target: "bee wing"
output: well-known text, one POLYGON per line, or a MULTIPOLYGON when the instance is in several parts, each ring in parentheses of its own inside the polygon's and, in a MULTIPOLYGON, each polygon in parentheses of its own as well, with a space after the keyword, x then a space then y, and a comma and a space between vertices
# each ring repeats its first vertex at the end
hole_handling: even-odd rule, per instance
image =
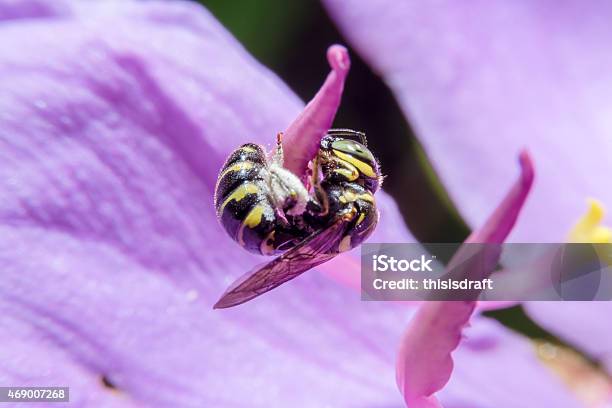
POLYGON ((265 265, 257 268, 238 279, 231 285, 216 303, 213 308, 227 308, 241 304, 265 293, 286 282, 291 280, 310 269, 328 261, 335 257, 338 253, 327 253, 341 239, 345 229, 346 221, 341 219, 329 227, 315 233, 281 255, 265 265))

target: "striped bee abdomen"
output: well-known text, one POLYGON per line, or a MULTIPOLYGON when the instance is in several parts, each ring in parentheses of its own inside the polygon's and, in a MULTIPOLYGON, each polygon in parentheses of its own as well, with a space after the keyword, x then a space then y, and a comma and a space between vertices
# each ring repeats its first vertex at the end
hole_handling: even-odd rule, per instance
POLYGON ((261 172, 266 166, 266 160, 264 151, 260 146, 249 143, 243 145, 232 153, 222 168, 218 177, 214 195, 215 205, 218 212, 225 198, 240 185, 247 181, 261 182, 263 179, 261 172))
POLYGON ((265 177, 267 170, 267 163, 265 153, 260 146, 250 143, 242 146, 232 153, 220 171, 214 195, 215 205, 217 215, 228 234, 240 245, 251 252, 268 255, 278 252, 278 247, 286 243, 287 237, 282 232, 279 218, 269 193, 269 188, 265 177))
POLYGON ((345 234, 338 244, 337 248, 339 252, 343 252, 359 246, 374 230, 378 222, 378 213, 376 206, 375 199, 371 191, 356 183, 343 183, 337 184, 333 183, 323 182, 322 187, 326 193, 328 198, 329 212, 328 217, 331 221, 338 217, 349 216, 350 221, 347 227, 345 234))

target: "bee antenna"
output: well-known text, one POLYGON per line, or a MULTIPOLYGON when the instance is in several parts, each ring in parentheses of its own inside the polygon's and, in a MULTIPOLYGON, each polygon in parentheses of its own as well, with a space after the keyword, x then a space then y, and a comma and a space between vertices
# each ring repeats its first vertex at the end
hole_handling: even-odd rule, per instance
POLYGON ((281 166, 283 165, 284 157, 282 142, 283 132, 278 132, 277 135, 277 145, 275 157, 276 162, 281 166))

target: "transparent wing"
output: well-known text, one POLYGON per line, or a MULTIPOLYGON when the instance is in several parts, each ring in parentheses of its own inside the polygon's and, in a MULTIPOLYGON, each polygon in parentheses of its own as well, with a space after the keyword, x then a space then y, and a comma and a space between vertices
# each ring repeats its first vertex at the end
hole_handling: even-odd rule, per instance
POLYGON ((263 294, 313 268, 335 257, 338 253, 329 253, 330 249, 341 239, 345 229, 346 221, 341 219, 329 227, 313 234, 269 263, 246 274, 234 282, 221 297, 214 306, 214 308, 227 308, 241 304, 263 294))

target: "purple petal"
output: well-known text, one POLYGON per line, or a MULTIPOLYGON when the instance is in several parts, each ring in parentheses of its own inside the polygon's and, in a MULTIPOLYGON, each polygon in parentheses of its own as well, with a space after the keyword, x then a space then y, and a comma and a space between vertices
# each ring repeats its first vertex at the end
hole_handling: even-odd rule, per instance
POLYGON ((65 0, 58 0, 54 2, 50 2, 46 0, 15 0, 11 1, 5 0, 0 5, 0 21, 4 20, 26 18, 38 18, 57 17, 70 14, 69 8, 65 0))
MULTIPOLYGON (((570 407, 575 408, 583 406, 562 382, 554 376, 549 368, 544 366, 537 356, 534 345, 521 336, 514 333, 491 319, 475 316, 464 334, 459 347, 452 353, 453 365, 453 373, 445 387, 433 396, 420 396, 407 407, 414 408, 427 407, 438 400, 444 408, 485 408, 546 407, 570 407)), ((426 340, 431 341, 435 338, 431 337, 426 340)))
MULTIPOLYGON (((476 301, 424 302, 410 323, 403 337, 396 365, 397 383, 408 406, 421 407, 436 406, 435 399, 432 395, 447 383, 453 370, 453 362, 451 354, 457 347, 461 339, 463 329, 468 323, 476 305, 476 301)), ((524 152, 520 157, 521 173, 519 178, 482 228, 474 232, 465 243, 502 243, 511 231, 524 204, 532 185, 534 173, 533 165, 528 155, 524 152)), ((487 277, 493 271, 499 260, 500 251, 494 251, 487 260, 484 271, 478 271, 478 277, 487 277)), ((471 250, 471 246, 462 246, 449 263, 450 269, 457 259, 463 259, 463 253, 471 250)), ((467 276, 475 271, 467 270, 467 276)))
MULTIPOLYGON (((0 384, 71 385, 71 406, 227 406, 398 406, 402 401, 393 384, 393 360, 400 328, 407 324, 404 310, 359 300, 357 296, 313 272, 243 309, 216 313, 209 308, 226 284, 261 259, 246 254, 225 235, 214 219, 211 192, 218 167, 233 148, 246 140, 272 144, 277 130, 285 128, 303 107, 299 100, 273 75, 256 63, 209 15, 194 4, 175 2, 74 3, 58 21, 31 20, 0 25, 0 79, 3 91, 0 101, 0 339, 0 384)), ((379 241, 400 242, 411 240, 389 196, 377 194, 382 220, 376 232, 379 241)), ((460 384, 453 392, 477 392, 460 384)), ((480 362, 480 353, 465 357, 480 362)))
MULTIPOLYGON (((541 364, 535 352, 535 347, 520 336, 510 331, 491 319, 475 317, 461 341, 461 346, 454 351, 453 358, 455 362, 453 374, 448 383, 436 396, 445 408, 483 408, 494 407, 499 408, 532 407, 581 407, 578 401, 558 379, 550 375, 549 369, 541 364)), ((433 397, 424 397, 418 401, 435 402, 433 397)), ((416 402, 408 407, 420 407, 416 402)))
POLYGON ((483 227, 474 232, 467 238, 466 242, 471 243, 503 243, 512 230, 525 204, 527 197, 531 190, 534 180, 534 176, 535 172, 532 160, 528 152, 524 151, 518 156, 521 168, 520 177, 494 212, 487 220, 483 227))
MULTIPOLYGON (((609 185, 610 164, 609 153, 612 149, 612 105, 608 102, 612 89, 612 29, 609 20, 612 13, 612 3, 604 1, 587 2, 574 1, 496 2, 478 1, 467 4, 450 1, 429 2, 357 1, 324 0, 328 9, 351 43, 392 88, 454 201, 472 226, 482 223, 489 200, 503 196, 503 184, 512 177, 511 169, 503 163, 527 146, 538 164, 538 177, 531 197, 523 212, 522 221, 514 230, 510 240, 528 242, 561 242, 583 212, 586 197, 595 197, 612 208, 612 190, 609 185)), ((592 316, 608 316, 611 310, 610 303, 583 305, 566 304, 557 306, 538 303, 527 308, 538 322, 578 345, 597 358, 606 358, 612 353, 606 333, 610 325, 592 316)))
POLYGON ((291 124, 285 132, 283 142, 285 154, 284 166, 300 177, 304 175, 309 161, 316 155, 321 139, 331 126, 340 102, 344 86, 344 82, 350 68, 350 61, 347 50, 339 45, 333 45, 328 49, 327 54, 328 61, 332 69, 322 87, 301 113, 291 124))
MULTIPOLYGON (((400 327, 407 323, 404 313, 386 310, 386 305, 360 302, 358 295, 313 272, 238 311, 212 312, 211 304, 231 280, 263 259, 249 255, 227 238, 216 220, 211 198, 217 171, 230 151, 245 141, 273 144, 276 132, 286 127, 304 106, 279 79, 254 61, 209 14, 196 4, 175 2, 99 3, 91 8, 75 6, 59 18, 24 19, 0 24, 0 76, 3 90, 0 105, 0 329, 1 354, 0 383, 20 385, 70 385, 73 406, 319 406, 323 403, 338 406, 395 406, 402 402, 393 384, 393 358, 400 327)), ((404 227, 382 223, 381 238, 387 228, 403 240, 411 239, 404 227)), ((382 207, 392 209, 388 196, 378 195, 382 207)), ((383 209, 382 219, 398 219, 400 214, 388 216, 383 209)))
POLYGON ((610 314, 612 309, 608 302, 530 302, 525 305, 526 309, 531 317, 548 330, 559 335, 564 340, 584 351, 588 352, 590 356, 598 360, 608 372, 612 374, 612 347, 609 340, 612 336, 612 327, 609 323, 610 314))
POLYGON ((447 385, 437 395, 445 408, 480 408, 551 407, 583 407, 564 385, 559 378, 553 376, 551 370, 543 365, 536 354, 534 345, 522 337, 505 328, 497 322, 487 318, 474 318, 472 324, 465 332, 466 337, 462 340, 461 345, 453 354, 454 363, 454 371, 447 385))
POLYGON ((450 0, 430 2, 361 1, 324 0, 331 14, 351 43, 392 88, 455 203, 472 226, 482 225, 490 200, 499 200, 504 194, 503 186, 512 179, 511 169, 504 164, 524 148, 528 148, 538 165, 538 180, 535 184, 532 198, 525 208, 524 219, 512 234, 512 239, 525 242, 559 242, 582 213, 586 197, 595 197, 612 206, 612 191, 607 180, 610 169, 609 153, 612 149, 612 105, 608 102, 612 89, 612 3, 605 1, 584 2, 578 1, 493 2, 478 1, 467 4, 450 0))
MULTIPOLYGON (((608 318, 612 309, 610 302, 565 302, 561 303, 541 302, 534 302, 526 305, 526 309, 530 316, 541 325, 565 340, 576 346, 592 358, 598 360, 608 372, 612 374, 612 343, 608 340, 612 334, 612 327, 608 322, 608 318)), ((599 203, 594 202, 587 215, 580 221, 580 225, 569 235, 570 240, 577 242, 609 242, 609 228, 600 225, 605 211, 599 203)))
MULTIPOLYGON (((2 227, 2 255, 3 279, 0 284, 2 345, 19 345, 5 350, 0 378, 4 384, 37 385, 70 385, 72 403, 99 406, 105 399, 119 407, 125 399, 154 406, 268 406, 317 405, 323 401, 339 406, 348 406, 356 399, 366 405, 398 403, 393 385, 392 366, 394 343, 391 328, 404 324, 398 313, 389 316, 381 305, 360 303, 353 294, 312 275, 275 296, 237 313, 215 313, 209 310, 212 290, 177 287, 107 244, 93 241, 85 243, 76 238, 28 227, 18 229, 2 227), (113 393, 102 385, 103 376, 119 389, 113 393), (352 319, 341 319, 348 311, 352 319)), ((232 262, 226 269, 238 269, 232 262)))
POLYGON ((461 339, 461 335, 464 325, 468 323, 475 306, 475 302, 427 302, 422 305, 410 323, 407 329, 400 347, 397 364, 397 382, 400 389, 408 406, 417 408, 422 407, 437 406, 433 394, 444 387, 448 381, 453 369, 453 363, 450 353, 456 349, 461 339))

